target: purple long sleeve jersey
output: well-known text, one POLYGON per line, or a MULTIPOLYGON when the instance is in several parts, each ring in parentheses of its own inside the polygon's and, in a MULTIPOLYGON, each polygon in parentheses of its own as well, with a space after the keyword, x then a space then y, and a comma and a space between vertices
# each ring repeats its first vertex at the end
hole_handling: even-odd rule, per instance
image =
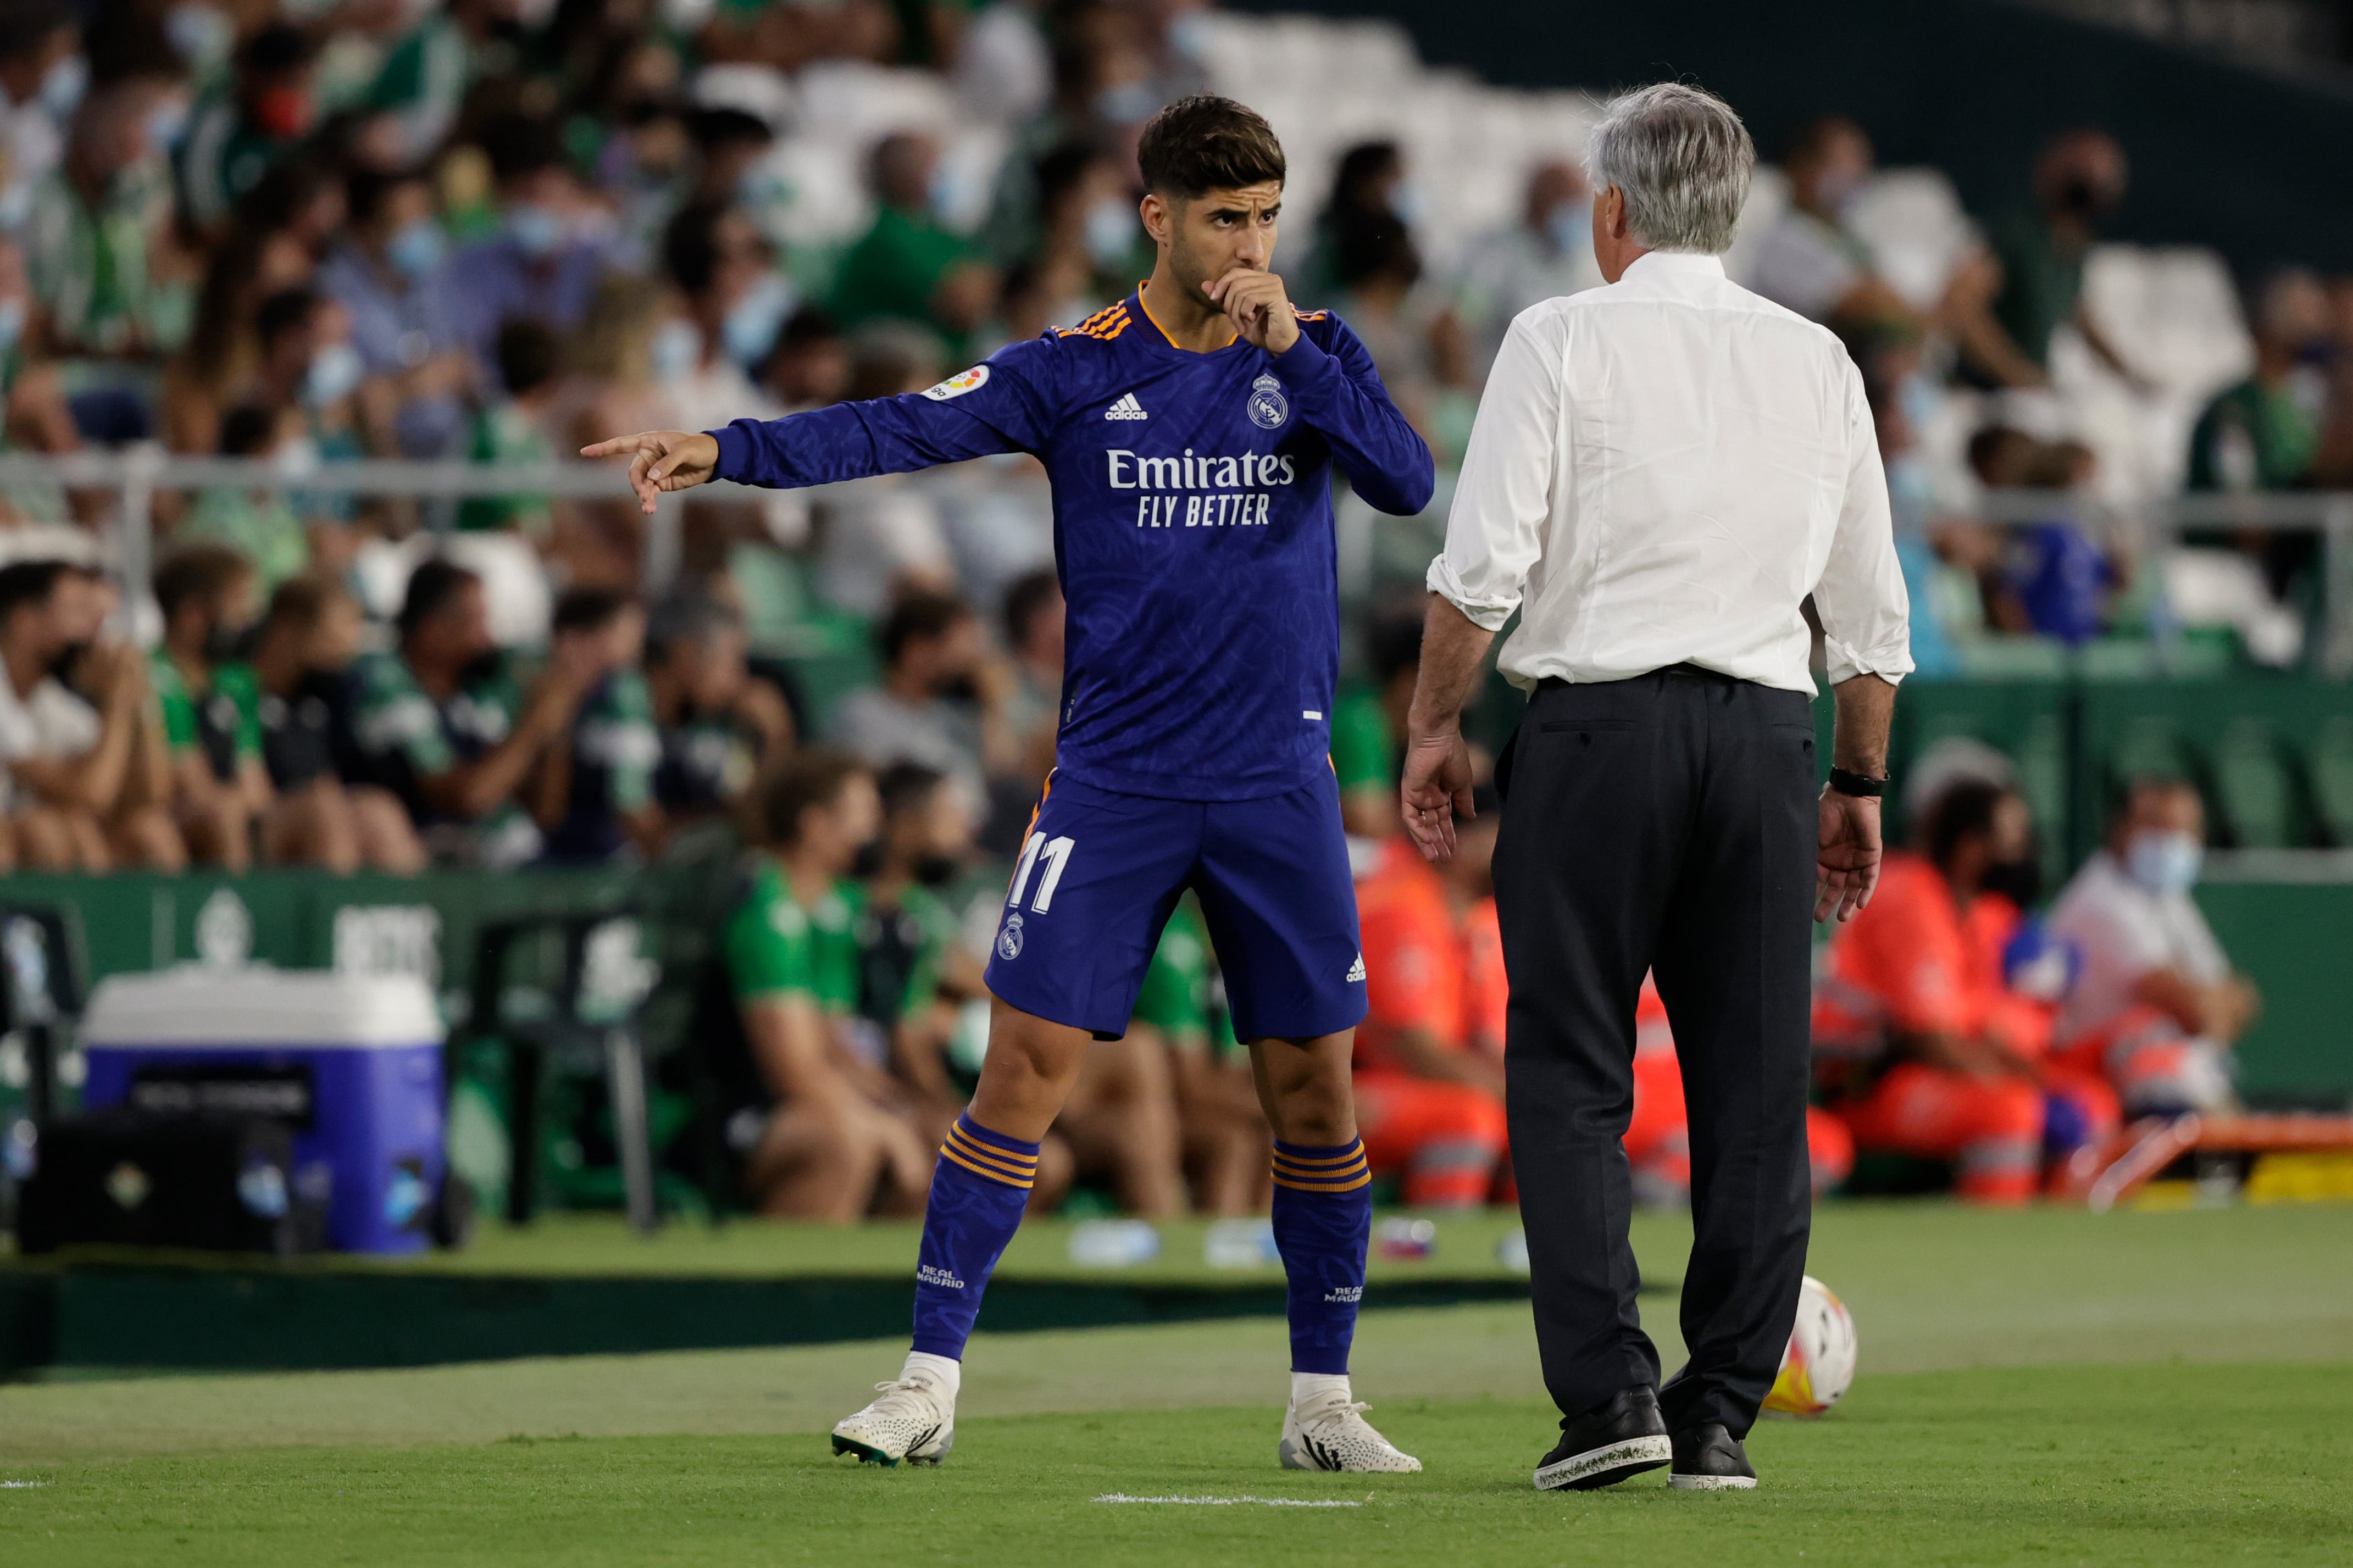
POLYGON ((1329 312, 1300 312, 1300 340, 1280 355, 1239 342, 1208 353, 1176 348, 1145 311, 1140 291, 1079 325, 1018 342, 922 394, 842 405, 768 422, 739 420, 719 432, 719 477, 761 487, 809 486, 1021 450, 1041 458, 1051 476, 1057 568, 1069 610, 1057 770, 1092 786, 1134 795, 1203 801, 1253 799, 1296 788, 1326 764, 1339 650, 1332 468, 1335 465, 1368 503, 1407 516, 1427 506, 1435 482, 1431 455, 1389 398, 1362 342, 1329 312))

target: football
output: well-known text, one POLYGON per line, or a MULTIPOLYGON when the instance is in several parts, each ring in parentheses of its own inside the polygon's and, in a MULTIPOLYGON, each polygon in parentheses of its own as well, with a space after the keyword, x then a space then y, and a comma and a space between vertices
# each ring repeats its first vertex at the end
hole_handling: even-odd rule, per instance
POLYGON ((1803 1279, 1796 1321, 1777 1379, 1764 1402, 1764 1409, 1801 1417, 1819 1417, 1836 1404, 1852 1384, 1856 1365, 1858 1340, 1852 1316, 1834 1292, 1810 1275, 1803 1279))

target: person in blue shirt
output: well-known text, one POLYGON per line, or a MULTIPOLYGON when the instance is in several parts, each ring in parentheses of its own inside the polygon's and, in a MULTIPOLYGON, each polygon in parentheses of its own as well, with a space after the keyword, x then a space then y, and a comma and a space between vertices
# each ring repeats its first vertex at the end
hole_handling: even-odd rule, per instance
POLYGON ((1165 921, 1187 887, 1198 895, 1276 1138, 1273 1226, 1289 1278, 1293 1380, 1278 1456, 1291 1468, 1419 1470, 1363 1419, 1345 1376, 1369 1227, 1368 1179, 1349 1096, 1352 1032, 1365 1012, 1364 967, 1329 744, 1339 657, 1332 479, 1335 468, 1376 508, 1409 516, 1429 504, 1434 466, 1353 333, 1327 311, 1297 310, 1271 269, 1286 165, 1265 121, 1232 100, 1203 95, 1168 105, 1141 134, 1142 219, 1157 252, 1151 280, 1085 321, 1013 344, 924 392, 702 432, 650 432, 591 445, 584 457, 625 456, 645 510, 663 493, 721 479, 763 486, 814 485, 1015 451, 1036 455, 1052 477, 1057 565, 1068 612, 1056 763, 1011 881, 986 980, 997 1001, 978 1090, 941 1152, 919 1257, 913 1354, 877 1401, 835 1427, 834 1448, 876 1462, 934 1462, 949 1449, 962 1353, 987 1274, 1018 1222, 1043 1140, 1095 1042, 1123 1036, 1165 921))

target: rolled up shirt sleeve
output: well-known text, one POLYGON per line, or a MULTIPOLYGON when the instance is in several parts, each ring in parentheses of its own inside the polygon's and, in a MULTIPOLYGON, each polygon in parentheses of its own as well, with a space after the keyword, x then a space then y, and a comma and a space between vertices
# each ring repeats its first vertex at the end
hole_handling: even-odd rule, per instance
POLYGON ((1845 398, 1850 455, 1845 490, 1829 555, 1812 595, 1823 630, 1827 678, 1833 686, 1863 673, 1875 674, 1894 684, 1915 668, 1909 650, 1909 597, 1894 546, 1888 490, 1877 447, 1875 426, 1859 374, 1850 363, 1845 367, 1845 398))
POLYGON ((1541 322, 1524 313, 1508 332, 1486 384, 1449 516, 1445 549, 1430 564, 1426 586, 1455 605, 1473 624, 1489 632, 1499 631, 1519 605, 1526 577, 1538 557, 1558 481, 1561 352, 1557 316, 1541 322))

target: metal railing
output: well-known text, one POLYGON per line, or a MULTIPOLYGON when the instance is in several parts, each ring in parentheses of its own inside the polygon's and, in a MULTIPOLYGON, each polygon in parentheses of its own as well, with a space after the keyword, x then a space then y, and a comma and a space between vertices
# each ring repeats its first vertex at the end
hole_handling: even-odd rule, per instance
MULTIPOLYGON (((623 465, 570 460, 526 466, 369 459, 291 464, 269 459, 176 457, 148 447, 52 457, 0 453, 0 488, 54 487, 74 492, 109 491, 115 499, 98 531, 106 561, 128 583, 143 582, 153 563, 154 500, 160 492, 219 489, 446 502, 522 496, 628 501, 623 465)), ((1961 515, 2009 526, 2068 520, 2095 533, 2123 534, 2147 560, 2178 546, 2185 534, 2201 531, 2309 532, 2319 537, 2322 577, 2319 605, 2306 640, 2309 668, 2336 679, 2353 677, 2353 491, 2185 495, 2122 507, 2086 491, 2005 489, 1984 491, 1961 515)), ((677 571, 681 544, 681 497, 664 497, 647 527, 643 581, 650 591, 665 586, 677 571)), ((455 507, 428 508, 427 522, 445 526, 455 507)))

